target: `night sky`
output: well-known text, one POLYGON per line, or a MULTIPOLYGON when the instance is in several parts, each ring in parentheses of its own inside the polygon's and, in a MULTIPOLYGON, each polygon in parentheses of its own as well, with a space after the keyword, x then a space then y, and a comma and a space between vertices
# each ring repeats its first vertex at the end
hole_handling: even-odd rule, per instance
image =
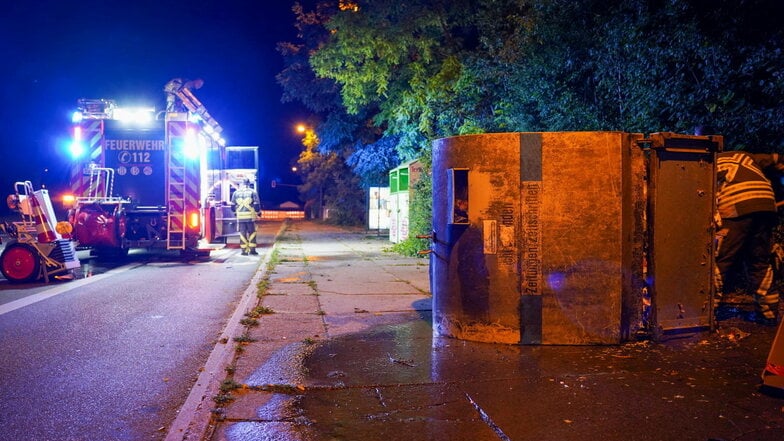
POLYGON ((112 98, 121 105, 144 104, 164 109, 165 98, 161 88, 172 78, 204 79, 204 86, 194 93, 224 128, 223 134, 229 145, 260 145, 260 192, 264 199, 292 199, 291 195, 276 193, 268 184, 274 177, 285 183, 294 179, 288 169, 302 148, 292 126, 308 116, 297 104, 281 104, 281 91, 274 77, 282 68, 282 57, 275 50, 276 42, 295 40, 294 16, 290 9, 295 1, 227 0, 135 0, 131 1, 65 0, 24 1, 0 0, 0 52, 2 59, 0 70, 0 149, 3 159, 0 171, 0 197, 12 193, 14 181, 31 180, 36 189, 45 183, 53 194, 67 177, 66 143, 71 114, 79 98, 112 98))

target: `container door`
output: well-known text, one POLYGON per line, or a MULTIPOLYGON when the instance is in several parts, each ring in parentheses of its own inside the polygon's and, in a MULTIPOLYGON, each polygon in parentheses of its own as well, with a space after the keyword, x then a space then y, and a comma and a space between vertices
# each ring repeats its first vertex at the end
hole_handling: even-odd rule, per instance
POLYGON ((703 330, 711 326, 712 320, 714 232, 715 192, 715 154, 722 149, 723 139, 719 136, 695 136, 666 133, 655 133, 650 136, 649 187, 648 191, 649 259, 648 266, 655 337, 662 338, 668 335, 703 330))

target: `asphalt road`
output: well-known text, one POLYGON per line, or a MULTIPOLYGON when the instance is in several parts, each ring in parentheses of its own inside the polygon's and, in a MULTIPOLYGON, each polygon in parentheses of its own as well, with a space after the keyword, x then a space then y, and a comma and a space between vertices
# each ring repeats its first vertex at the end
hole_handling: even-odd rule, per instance
MULTIPOLYGON (((148 440, 163 439, 178 410, 185 400, 201 368, 214 347, 223 328, 258 266, 261 256, 239 256, 239 249, 214 250, 210 259, 184 261, 179 255, 162 253, 131 255, 126 262, 107 263, 84 258, 77 280, 47 284, 11 285, 0 279, 0 440, 148 440)), ((269 249, 259 248, 262 254, 269 249)))

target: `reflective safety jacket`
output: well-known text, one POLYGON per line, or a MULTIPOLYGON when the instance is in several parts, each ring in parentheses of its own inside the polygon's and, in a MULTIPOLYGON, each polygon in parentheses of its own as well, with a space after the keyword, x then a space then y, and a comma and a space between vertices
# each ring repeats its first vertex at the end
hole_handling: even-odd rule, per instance
POLYGON ((260 208, 259 198, 255 190, 248 187, 237 189, 232 196, 232 205, 237 217, 237 221, 252 220, 256 218, 257 212, 260 208))
POLYGON ((717 197, 718 212, 722 218, 734 218, 756 212, 777 212, 774 192, 771 183, 763 171, 769 167, 775 167, 779 159, 777 154, 752 154, 741 151, 728 151, 717 154, 717 176, 718 180, 717 197))

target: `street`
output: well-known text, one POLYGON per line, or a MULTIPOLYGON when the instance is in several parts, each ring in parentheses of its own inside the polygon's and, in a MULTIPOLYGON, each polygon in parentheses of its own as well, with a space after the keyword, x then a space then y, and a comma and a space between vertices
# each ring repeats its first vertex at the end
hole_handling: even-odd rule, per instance
POLYGON ((186 398, 205 361, 215 346, 221 331, 269 247, 259 246, 260 256, 241 257, 237 248, 224 248, 213 251, 209 259, 185 260, 176 253, 134 252, 123 262, 99 262, 80 253, 82 267, 73 281, 54 281, 50 284, 10 285, 3 279, 0 283, 0 425, 0 440, 117 440, 162 439, 186 398))

